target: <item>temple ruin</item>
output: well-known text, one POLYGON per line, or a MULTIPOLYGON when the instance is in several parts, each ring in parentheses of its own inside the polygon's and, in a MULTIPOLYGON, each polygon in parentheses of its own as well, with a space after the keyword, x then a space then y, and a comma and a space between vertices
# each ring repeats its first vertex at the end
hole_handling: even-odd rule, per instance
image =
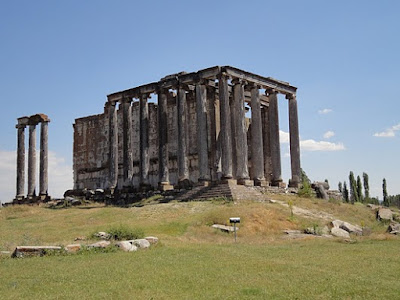
POLYGON ((18 118, 16 127, 17 129, 17 163, 16 196, 14 200, 15 203, 32 202, 49 199, 48 190, 48 124, 50 120, 46 114, 36 114, 29 117, 26 116, 18 118), (37 170, 36 159, 36 127, 39 123, 41 124, 40 137, 40 152, 39 175, 39 194, 37 194, 36 187, 36 174, 37 170), (27 125, 29 129, 28 168, 28 179, 27 194, 25 194, 25 129, 27 125))
POLYGON ((285 95, 288 103, 290 139, 291 172, 290 187, 298 187, 301 178, 298 120, 296 93, 297 88, 286 82, 258 75, 229 66, 217 66, 190 73, 183 72, 166 76, 159 81, 121 91, 108 95, 103 114, 76 119, 74 125, 73 165, 75 190, 90 189, 137 191, 150 189, 169 190, 175 188, 185 188, 195 185, 207 185, 228 182, 232 184, 282 187, 280 146, 279 137, 278 94, 285 95))

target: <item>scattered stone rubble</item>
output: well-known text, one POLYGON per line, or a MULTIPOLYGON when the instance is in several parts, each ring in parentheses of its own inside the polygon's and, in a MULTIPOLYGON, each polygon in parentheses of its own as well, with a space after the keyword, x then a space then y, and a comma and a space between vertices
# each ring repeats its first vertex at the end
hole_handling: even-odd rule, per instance
MULTIPOLYGON (((11 255, 12 258, 20 258, 36 256, 43 256, 47 254, 45 253, 56 251, 64 251, 71 254, 76 253, 81 250, 84 246, 81 244, 78 243, 74 244, 69 244, 64 247, 58 246, 17 246, 14 251, 11 255)), ((126 252, 132 252, 136 251, 140 249, 148 249, 152 245, 157 244, 159 240, 157 237, 150 236, 143 239, 138 239, 123 241, 118 241, 114 243, 107 240, 102 240, 85 246, 89 249, 100 248, 106 248, 114 246, 126 252)), ((103 232, 99 232, 99 236, 105 236, 110 234, 103 232)))

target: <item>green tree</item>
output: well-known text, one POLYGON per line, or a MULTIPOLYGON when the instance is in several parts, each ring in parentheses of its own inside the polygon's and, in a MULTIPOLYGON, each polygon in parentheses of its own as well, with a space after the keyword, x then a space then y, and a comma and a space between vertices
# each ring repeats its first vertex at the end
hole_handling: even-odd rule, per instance
POLYGON ((343 195, 343 187, 341 182, 338 183, 338 187, 339 193, 340 191, 343 195))
POLYGON ((345 202, 348 203, 349 201, 349 190, 348 190, 346 181, 344 181, 343 188, 343 197, 345 202))
POLYGON ((301 175, 302 185, 298 191, 298 196, 300 197, 311 198, 313 194, 312 193, 311 182, 310 180, 303 169, 301 169, 301 175))
POLYGON ((389 205, 389 201, 387 191, 387 187, 386 180, 384 177, 382 186, 383 190, 383 205, 388 207, 389 205))
POLYGON ((365 198, 365 202, 368 202, 370 198, 369 191, 369 179, 368 174, 364 172, 363 175, 364 190, 365 198))
POLYGON ((356 181, 354 177, 354 173, 351 171, 350 170, 349 179, 350 197, 350 202, 353 204, 359 201, 358 196, 357 189, 357 185, 356 181))
POLYGON ((360 202, 364 202, 362 190, 362 184, 360 176, 357 176, 357 191, 358 201, 360 202))

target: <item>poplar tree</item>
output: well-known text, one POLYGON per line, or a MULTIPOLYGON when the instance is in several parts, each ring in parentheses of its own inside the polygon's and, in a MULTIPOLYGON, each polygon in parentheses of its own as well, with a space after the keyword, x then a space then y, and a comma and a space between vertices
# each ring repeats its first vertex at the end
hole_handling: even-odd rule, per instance
POLYGON ((343 189, 342 184, 340 181, 338 184, 338 188, 339 192, 341 192, 343 195, 343 189))
POLYGON ((353 205, 355 203, 353 202, 358 202, 357 184, 355 178, 354 179, 354 174, 351 170, 350 173, 349 178, 350 196, 350 201, 353 205))
POLYGON ((383 205, 388 207, 389 205, 388 196, 387 191, 386 180, 384 177, 382 186, 383 190, 383 205))
POLYGON ((370 198, 369 191, 369 179, 368 174, 364 172, 363 175, 364 190, 365 198, 366 202, 368 202, 370 198))
POLYGON ((349 201, 349 190, 348 190, 346 181, 344 181, 343 188, 343 197, 345 202, 348 203, 349 201))
POLYGON ((363 199, 362 189, 362 185, 360 176, 357 176, 357 191, 358 201, 360 202, 364 202, 363 199))

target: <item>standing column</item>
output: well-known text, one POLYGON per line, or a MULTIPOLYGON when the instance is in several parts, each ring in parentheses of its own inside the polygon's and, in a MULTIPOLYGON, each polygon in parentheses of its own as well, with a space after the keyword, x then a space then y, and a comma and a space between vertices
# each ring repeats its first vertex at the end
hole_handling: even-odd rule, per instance
POLYGON ((209 148, 210 152, 210 156, 209 161, 210 159, 211 172, 210 177, 212 181, 217 181, 217 162, 216 164, 217 158, 217 139, 216 110, 215 87, 207 85, 207 90, 208 112, 209 119, 210 129, 209 127, 210 143, 209 148))
POLYGON ((178 177, 179 185, 184 188, 189 184, 189 171, 188 167, 187 146, 187 118, 186 120, 187 110, 186 91, 183 86, 179 86, 178 91, 177 103, 177 107, 178 113, 177 112, 178 122, 178 177))
POLYGON ((48 195, 48 126, 49 120, 47 121, 41 121, 40 145, 40 157, 39 180, 39 194, 42 200, 46 199, 48 195))
POLYGON ((210 180, 208 154, 207 114, 207 95, 205 83, 201 82, 196 85, 196 106, 197 128, 197 141, 198 155, 199 163, 198 161, 199 169, 199 181, 206 182, 210 180))
POLYGON ((158 93, 158 118, 159 150, 159 189, 164 190, 172 190, 173 186, 170 185, 169 180, 169 173, 168 164, 169 160, 168 149, 168 115, 167 96, 168 90, 161 89, 158 93))
POLYGON ((300 152, 299 132, 298 123, 298 115, 296 95, 287 95, 289 110, 289 120, 290 142, 291 169, 292 177, 289 183, 289 187, 298 187, 301 182, 300 152))
POLYGON ((124 186, 132 186, 133 166, 132 138, 132 113, 131 98, 125 98, 122 100, 123 122, 123 170, 124 186))
POLYGON ((221 146, 222 154, 221 158, 222 164, 222 179, 232 179, 232 149, 231 128, 230 111, 229 102, 228 83, 227 81, 228 79, 226 74, 221 74, 219 78, 219 90, 220 108, 221 136, 221 146))
POLYGON ((280 147, 279 132, 279 123, 277 95, 277 90, 271 89, 267 91, 269 99, 269 109, 270 131, 271 152, 272 166, 272 186, 282 186, 281 167, 280 147))
POLYGON ((149 166, 150 162, 149 157, 149 117, 148 102, 149 94, 142 94, 140 97, 140 180, 142 187, 149 187, 149 166))
POLYGON ((118 180, 118 126, 117 117, 116 102, 109 102, 108 109, 109 107, 109 188, 114 190, 117 186, 118 180))
POLYGON ((259 92, 258 86, 253 86, 251 90, 251 104, 252 120, 251 131, 252 141, 251 139, 252 147, 252 162, 253 178, 255 185, 260 185, 265 186, 266 184, 264 174, 264 167, 263 144, 262 125, 261 108, 259 92))
POLYGON ((32 121, 30 121, 29 128, 29 140, 28 161, 28 198, 32 198, 36 196, 36 190, 35 192, 36 184, 36 127, 37 123, 32 123, 32 121))
POLYGON ((233 88, 234 92, 234 112, 231 116, 236 119, 234 123, 236 128, 235 129, 236 136, 235 140, 236 156, 234 159, 236 160, 236 174, 239 184, 250 185, 249 175, 248 168, 248 155, 247 134, 247 130, 245 120, 245 106, 244 83, 240 80, 236 80, 233 82, 234 86, 233 88))
POLYGON ((272 168, 271 151, 270 132, 269 111, 269 107, 267 106, 263 106, 261 110, 263 130, 263 146, 264 168, 264 175, 266 182, 267 185, 271 183, 272 179, 272 168))
POLYGON ((21 201, 24 197, 25 179, 25 129, 26 125, 22 124, 21 124, 16 125, 16 126, 18 134, 17 141, 17 182, 16 199, 21 201))

